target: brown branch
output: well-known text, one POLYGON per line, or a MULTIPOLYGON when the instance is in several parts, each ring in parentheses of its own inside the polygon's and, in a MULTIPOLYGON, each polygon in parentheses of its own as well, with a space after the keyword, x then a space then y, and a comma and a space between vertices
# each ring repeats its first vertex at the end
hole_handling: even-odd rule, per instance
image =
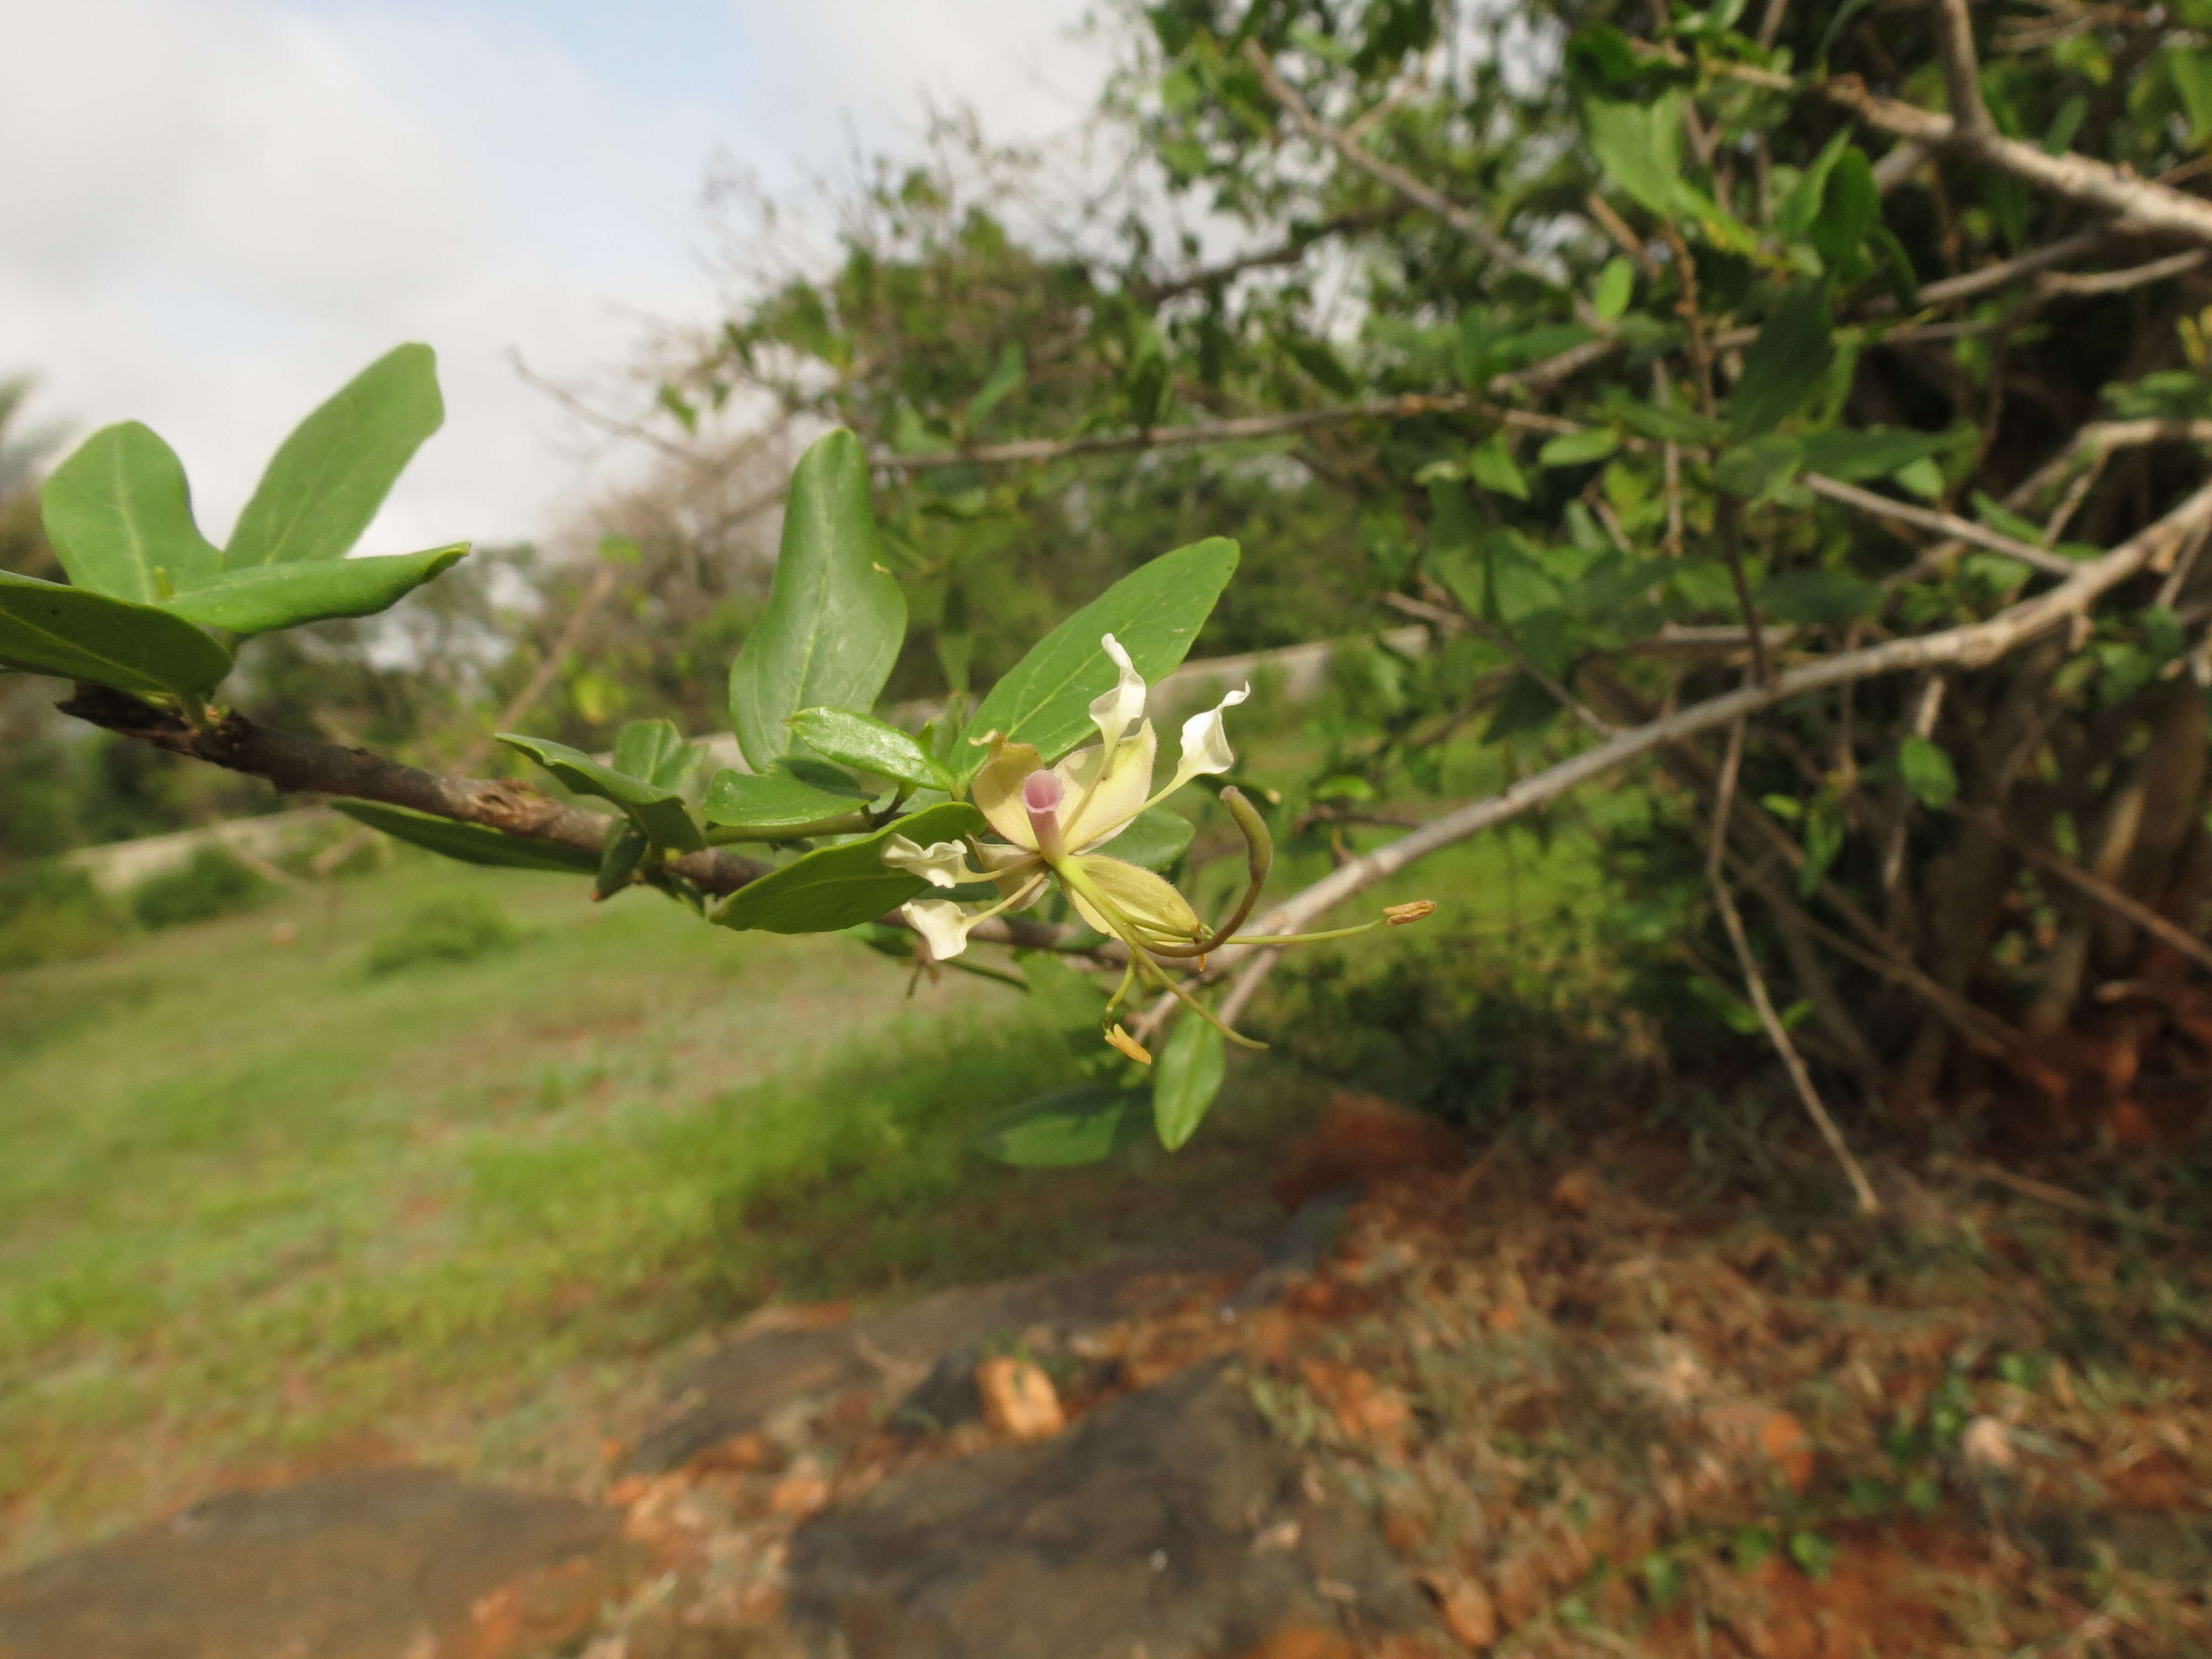
POLYGON ((2112 216, 2112 228, 2124 233, 2175 234, 2212 245, 2212 202, 2131 175, 2111 165, 2074 153, 2052 156, 2036 145, 2006 137, 1991 128, 1962 128, 1950 118, 1871 93, 1856 76, 1831 78, 1819 88, 1824 95, 1853 111, 1865 122, 1894 136, 1917 141, 2006 173, 2049 192, 2112 216))
POLYGON ((2081 296, 2123 292, 2186 273, 2203 264, 2212 253, 2204 249, 2192 249, 2116 271, 2085 273, 2049 273, 2039 278, 2038 291, 2054 295, 2081 296))
POLYGON ((1807 473, 1796 480, 1817 495, 1860 511, 1943 534, 1957 543, 1978 546, 2027 564, 2036 569, 2065 580, 2082 568, 2080 562, 2004 535, 1955 515, 1913 507, 1820 475, 1807 473))
MULTIPOLYGON (((599 856, 614 822, 610 816, 556 802, 525 783, 441 775, 356 749, 276 730, 232 713, 205 731, 112 688, 81 684, 60 710, 91 724, 174 754, 262 778, 282 791, 380 802, 599 856)), ((769 873, 771 866, 716 848, 671 858, 665 866, 705 894, 725 896, 769 873)), ((1000 917, 982 924, 969 935, 979 941, 1027 948, 1067 950, 1082 933, 1024 918, 1000 917)), ((1082 951, 1105 962, 1117 959, 1115 949, 1082 951)), ((896 913, 880 920, 905 926, 896 913)))
POLYGON ((1979 87, 1979 70, 1972 39, 1972 25, 1966 0, 1936 0, 1936 27, 1943 64, 1947 93, 1954 129, 1960 137, 1981 137, 1995 131, 1979 87))
POLYGON ((1409 210, 1404 204, 1387 208, 1346 213, 1293 234, 1277 245, 1160 279, 1135 278, 1128 284, 1133 294, 1146 304, 1156 304, 1226 282, 1253 270, 1297 264, 1317 243, 1344 233, 1380 228, 1402 216, 1409 210))
MULTIPOLYGON (((1281 76, 1272 58, 1256 40, 1247 40, 1243 54, 1270 94, 1308 136, 1338 154, 1346 162, 1441 218, 1477 246, 1492 260, 1553 290, 1564 287, 1559 277, 1508 241, 1482 218, 1402 169, 1376 156, 1321 120, 1281 76)), ((1602 333, 1611 330, 1589 301, 1578 295, 1571 296, 1578 319, 1602 333)))
MULTIPOLYGON (((1978 623, 1835 653, 1784 672, 1768 684, 1745 686, 1621 733, 1493 794, 1445 814, 1413 832, 1342 866, 1267 915, 1257 929, 1268 934, 1301 932, 1318 916, 1438 850, 1528 812, 1665 744, 1717 729, 1798 696, 1876 676, 1946 667, 1979 668, 2074 620, 2106 593, 2212 522, 2212 484, 2207 483, 2154 523, 2095 560, 2081 562, 2067 580, 1978 623)), ((1241 1009, 1272 963, 1273 952, 1240 952, 1233 943, 1220 954, 1215 971, 1239 969, 1230 1000, 1241 1009)))
POLYGON ((1878 1214, 1880 1204, 1862 1168, 1850 1151, 1817 1091, 1800 1053, 1775 1009, 1729 886, 1725 869, 1728 823, 1741 765, 1745 724, 1741 717, 1732 724, 1720 777, 1707 859, 1708 884, 1713 894, 1759 1023, 1782 1060, 1808 1115, 1849 1179, 1862 1213, 1878 1214))
POLYGON ((2021 854, 2032 866, 2065 882, 2203 966, 2212 969, 2212 947, 2110 882, 2079 866, 2051 848, 2015 833, 1996 812, 1979 814, 1987 828, 2021 854))

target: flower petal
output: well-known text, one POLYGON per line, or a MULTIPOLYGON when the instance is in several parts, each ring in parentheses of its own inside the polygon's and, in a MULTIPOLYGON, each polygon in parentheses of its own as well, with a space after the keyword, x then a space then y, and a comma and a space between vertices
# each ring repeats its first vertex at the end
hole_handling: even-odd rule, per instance
POLYGON ((933 957, 940 963, 961 955, 966 947, 968 933, 975 920, 953 902, 939 900, 913 901, 902 907, 902 914, 923 938, 933 957))
POLYGON ((1066 786, 1061 819, 1063 840, 1069 849, 1080 853, 1103 844, 1121 830, 1142 810, 1148 800, 1158 742, 1151 722, 1141 721, 1133 737, 1119 744, 1107 761, 1104 777, 1095 775, 1105 751, 1098 747, 1077 751, 1055 769, 1066 786))
POLYGON ((997 833, 1015 846, 1034 854, 1038 843, 1022 798, 1023 786, 1030 774, 1042 767, 1041 757, 1031 744, 1002 743, 975 777, 970 798, 997 833))
POLYGON ((1227 694, 1215 708, 1191 717, 1182 726, 1180 759, 1170 792, 1200 775, 1219 775, 1231 769, 1235 762, 1225 732, 1224 718, 1226 709, 1246 702, 1250 694, 1249 684, 1227 694))
POLYGON ((1200 920, 1185 897, 1164 878, 1120 860, 1103 855, 1072 860, 1081 878, 1098 893, 1125 921, 1120 926, 1110 925, 1085 895, 1071 885, 1068 894, 1083 919, 1093 928, 1121 937, 1131 922, 1152 934, 1184 942, 1196 939, 1201 933, 1200 920))
POLYGON ((905 836, 894 835, 886 842, 880 856, 884 865, 922 878, 934 886, 948 889, 987 878, 984 873, 971 870, 965 860, 965 848, 957 841, 935 843, 924 848, 905 836))
POLYGON ((1109 752, 1117 745, 1132 724, 1144 718, 1147 689, 1125 650, 1110 633, 1102 636, 1102 647, 1118 669, 1117 684, 1090 704, 1090 712, 1109 752))

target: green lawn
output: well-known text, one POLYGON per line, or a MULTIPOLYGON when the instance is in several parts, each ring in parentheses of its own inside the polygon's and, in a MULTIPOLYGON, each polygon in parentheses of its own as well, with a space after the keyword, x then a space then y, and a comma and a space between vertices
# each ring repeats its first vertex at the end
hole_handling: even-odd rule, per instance
POLYGON ((595 1428, 651 1375, 639 1358, 723 1323, 763 1297, 877 1294, 1012 1272, 1265 1218, 1267 1152, 1311 1105, 1314 1089, 1246 1081, 1198 1145, 1175 1159, 1143 1149, 1099 1172, 1015 1172, 979 1160, 968 1141, 996 1113, 1066 1079, 1065 1049, 1028 1027, 1018 994, 953 973, 907 997, 905 972, 843 941, 727 933, 641 891, 597 907, 561 878, 475 872, 409 857, 391 871, 248 915, 147 937, 109 957, 0 976, 0 1559, 22 1559, 192 1496, 211 1481, 374 1426, 415 1452, 483 1468, 574 1476, 597 1449, 595 1428), (527 932, 519 947, 472 962, 371 977, 369 942, 421 903, 470 891, 490 894, 527 932))
MULTIPOLYGON (((404 852, 385 870, 244 916, 142 937, 106 957, 0 975, 0 1565, 39 1554, 373 1432, 406 1454, 489 1472, 576 1480, 595 1467, 601 1435, 632 1422, 671 1346, 705 1340, 765 1297, 878 1296, 1031 1269, 1271 1218, 1267 1170, 1326 1091, 1265 1060, 1242 1061, 1202 1133, 1172 1159, 1148 1144, 1094 1171, 1010 1171, 975 1155, 973 1133, 1012 1104, 1068 1079, 1066 1050, 1030 1024, 1019 994, 956 973, 907 994, 908 972, 842 940, 728 933, 642 890, 595 907, 569 878, 468 870, 404 852), (488 896, 524 930, 515 948, 465 963, 370 975, 371 944, 422 904, 488 896)), ((1540 866, 1493 839, 1451 851, 1368 901, 1433 896, 1483 948, 1511 954, 1568 909, 1602 901, 1583 841, 1540 866)), ((1274 890, 1285 894, 1328 867, 1322 854, 1285 860, 1274 890)))

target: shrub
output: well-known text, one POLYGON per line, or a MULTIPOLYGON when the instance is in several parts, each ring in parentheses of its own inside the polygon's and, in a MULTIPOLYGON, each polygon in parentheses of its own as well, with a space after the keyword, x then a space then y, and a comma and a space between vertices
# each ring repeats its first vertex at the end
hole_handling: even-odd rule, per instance
POLYGON ((521 931, 494 902, 478 895, 463 894, 425 903, 372 943, 366 964, 368 974, 378 976, 434 965, 464 963, 514 947, 523 938, 521 931))
POLYGON ((256 908, 275 896, 275 885, 249 870, 218 846, 198 848, 184 866, 143 880, 131 890, 131 912, 143 927, 157 929, 197 922, 256 908))
POLYGON ((0 971, 94 954, 113 942, 123 932, 123 920, 112 901, 100 892, 83 872, 55 860, 40 860, 0 876, 0 971))

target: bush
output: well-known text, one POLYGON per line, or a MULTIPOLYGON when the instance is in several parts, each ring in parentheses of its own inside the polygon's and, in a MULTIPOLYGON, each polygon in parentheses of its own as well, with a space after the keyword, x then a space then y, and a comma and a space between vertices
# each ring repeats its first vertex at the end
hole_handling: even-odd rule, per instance
POLYGON ((425 903, 372 944, 365 966, 371 975, 379 976, 429 966, 464 963, 516 946, 524 934, 495 903, 479 896, 469 893, 425 903))
POLYGON ((94 954, 112 944, 123 933, 123 921, 115 906, 82 872, 56 860, 42 860, 0 876, 0 971, 94 954))
POLYGON ((256 908, 275 896, 275 885, 248 870, 219 846, 200 848, 183 867, 149 878, 131 889, 131 910, 140 924, 150 930, 197 922, 256 908))

